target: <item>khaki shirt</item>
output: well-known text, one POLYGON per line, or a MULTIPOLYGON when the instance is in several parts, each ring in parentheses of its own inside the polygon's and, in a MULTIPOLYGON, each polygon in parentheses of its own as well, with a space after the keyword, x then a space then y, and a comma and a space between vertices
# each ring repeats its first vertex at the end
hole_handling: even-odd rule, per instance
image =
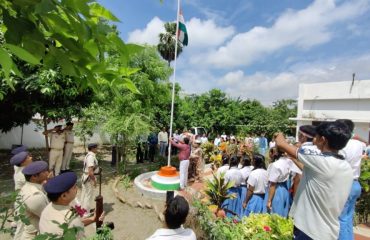
POLYGON ((53 149, 63 149, 65 144, 66 136, 64 132, 60 134, 59 134, 56 132, 51 132, 50 134, 49 132, 50 142, 50 148, 53 149))
POLYGON ((93 152, 89 151, 85 157, 84 161, 83 174, 82 178, 82 182, 85 183, 87 178, 88 178, 88 168, 93 166, 94 170, 98 167, 98 162, 96 158, 96 154, 93 152))
POLYGON ((74 131, 70 130, 64 130, 65 134, 65 142, 68 143, 72 143, 73 145, 74 141, 74 131))
MULTIPOLYGON (((40 232, 41 234, 46 233, 50 233, 59 235, 63 235, 63 230, 58 225, 65 223, 69 223, 69 227, 80 227, 85 228, 79 216, 70 218, 72 215, 71 206, 58 205, 51 202, 46 207, 41 214, 39 225, 40 232), (58 222, 56 223, 52 221, 58 222)), ((84 237, 84 233, 83 231, 79 234, 78 238, 84 237)))
MULTIPOLYGON (((24 186, 21 189, 18 196, 20 201, 24 204, 26 209, 25 216, 30 220, 30 224, 24 226, 24 232, 22 236, 36 235, 39 230, 39 223, 40 217, 42 212, 49 203, 48 199, 45 193, 43 192, 42 185, 30 182, 26 182, 24 186)), ((23 236, 22 239, 26 239, 23 236)))
POLYGON ((15 186, 15 190, 19 190, 20 189, 24 186, 26 182, 24 174, 23 175, 22 170, 25 168, 23 167, 14 166, 14 172, 15 172, 13 177, 14 179, 15 186))

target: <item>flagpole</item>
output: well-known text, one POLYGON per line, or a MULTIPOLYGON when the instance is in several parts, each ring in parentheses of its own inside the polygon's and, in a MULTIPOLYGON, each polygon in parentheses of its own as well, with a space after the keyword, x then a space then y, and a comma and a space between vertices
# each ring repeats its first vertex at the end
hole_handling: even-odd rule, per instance
MULTIPOLYGON (((170 133, 169 137, 171 138, 172 137, 173 127, 173 121, 174 105, 175 93, 176 73, 177 54, 178 42, 178 36, 177 36, 179 29, 179 24, 180 4, 180 0, 178 0, 177 15, 176 29, 175 42, 175 46, 174 65, 174 73, 172 87, 172 97, 171 108, 170 127, 170 133)), ((169 141, 168 158, 168 164, 166 165, 170 166, 171 156, 171 141, 169 141)))

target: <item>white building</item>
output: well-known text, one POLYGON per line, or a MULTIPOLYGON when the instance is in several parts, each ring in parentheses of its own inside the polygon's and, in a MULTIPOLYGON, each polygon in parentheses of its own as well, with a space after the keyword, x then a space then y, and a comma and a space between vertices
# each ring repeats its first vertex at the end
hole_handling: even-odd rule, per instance
MULTIPOLYGON (((9 132, 5 133, 0 132, 0 149, 11 149, 13 145, 19 145, 23 144, 30 148, 43 148, 46 146, 45 142, 45 138, 42 133, 44 130, 42 126, 42 120, 37 113, 29 124, 23 126, 23 130, 21 126, 19 127, 12 128, 9 132)), ((109 136, 104 133, 100 132, 96 128, 92 137, 87 139, 87 143, 93 143, 104 144, 109 143, 109 136)), ((48 124, 47 128, 50 129, 57 125, 61 125, 65 126, 65 122, 66 121, 62 120, 58 122, 48 124)), ((75 146, 82 146, 83 144, 80 138, 75 135, 75 146)), ((74 122, 74 126, 78 126, 78 122, 74 122)))
POLYGON ((355 124, 355 133, 365 140, 370 141, 370 135, 369 131, 370 123, 370 80, 355 80, 352 85, 352 81, 335 82, 308 84, 300 84, 299 88, 298 107, 297 118, 290 118, 297 121, 297 133, 299 127, 303 125, 310 124, 315 125, 323 121, 332 121, 338 119, 351 119, 355 124))

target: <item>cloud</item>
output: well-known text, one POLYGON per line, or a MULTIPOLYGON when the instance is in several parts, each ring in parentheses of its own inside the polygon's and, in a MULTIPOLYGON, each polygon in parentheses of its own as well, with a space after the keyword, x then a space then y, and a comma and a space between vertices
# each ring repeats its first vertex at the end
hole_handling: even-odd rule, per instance
POLYGON ((158 38, 159 33, 163 32, 165 31, 164 27, 164 23, 160 18, 156 17, 154 17, 146 26, 144 29, 137 29, 133 31, 128 34, 128 42, 142 44, 157 45, 159 41, 159 36, 158 38))
POLYGON ((257 26, 246 32, 235 35, 229 42, 215 50, 211 51, 206 56, 196 56, 191 60, 194 65, 204 64, 222 68, 242 66, 247 66, 270 54, 274 53, 284 48, 289 47, 299 48, 306 50, 314 46, 329 42, 334 37, 334 33, 331 31, 331 27, 340 22, 348 21, 362 15, 369 7, 369 2, 366 0, 357 0, 343 3, 340 5, 336 5, 334 0, 317 0, 306 8, 301 10, 287 10, 277 18, 271 27, 265 27, 257 26))
POLYGON ((236 70, 227 73, 217 80, 217 85, 231 96, 236 97, 256 99, 265 104, 270 104, 278 99, 289 98, 298 98, 298 87, 300 83, 314 83, 319 82, 346 81, 350 82, 352 79, 352 73, 356 73, 356 79, 370 80, 370 71, 368 67, 370 64, 370 53, 360 56, 355 56, 351 58, 335 58, 330 60, 300 63, 293 65, 286 71, 277 73, 267 72, 257 72, 248 76, 241 70, 236 70))
MULTIPOLYGON (((235 33, 235 30, 233 26, 223 27, 217 26, 213 20, 202 20, 198 18, 191 18, 190 21, 186 22, 187 29, 189 36, 189 46, 186 48, 190 51, 194 49, 216 47, 223 43, 235 33)), ((158 37, 159 33, 166 31, 163 26, 164 22, 160 19, 158 17, 154 17, 146 26, 144 29, 137 29, 129 33, 128 38, 128 42, 145 44, 143 43, 154 45, 158 44, 159 39, 158 37)))
POLYGON ((235 33, 235 30, 233 26, 223 27, 217 26, 213 20, 202 20, 198 18, 193 18, 188 22, 186 24, 189 36, 189 48, 205 48, 216 47, 223 43, 235 33))

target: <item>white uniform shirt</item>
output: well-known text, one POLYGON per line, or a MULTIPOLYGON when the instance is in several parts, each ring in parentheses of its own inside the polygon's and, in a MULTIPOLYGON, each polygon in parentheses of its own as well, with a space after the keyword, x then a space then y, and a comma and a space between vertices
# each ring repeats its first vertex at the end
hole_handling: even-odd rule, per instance
POLYGON ((14 172, 15 172, 13 176, 14 181, 15 185, 15 190, 19 190, 20 189, 24 186, 26 182, 24 174, 23 175, 22 170, 25 168, 23 167, 14 166, 14 172))
POLYGON ((361 169, 361 162, 363 151, 365 151, 366 147, 365 143, 362 142, 358 140, 352 139, 350 139, 345 147, 340 152, 345 158, 346 161, 349 162, 352 168, 353 172, 353 179, 357 180, 359 178, 361 169))
POLYGON ((312 150, 300 148, 298 152, 298 158, 304 165, 302 178, 298 187, 290 213, 290 216, 293 217, 295 226, 313 239, 338 239, 339 231, 339 222, 338 218, 343 208, 351 190, 353 175, 351 167, 345 160, 341 160, 332 156, 320 154, 312 150))
POLYGON ((214 143, 215 146, 219 146, 220 142, 221 142, 221 138, 215 138, 214 143))
POLYGON ((196 236, 192 229, 187 228, 185 229, 181 227, 177 229, 167 229, 161 228, 155 231, 155 233, 146 240, 196 240, 196 236))
POLYGON ((225 165, 224 165, 217 169, 217 171, 216 175, 219 176, 222 174, 225 174, 229 169, 230 168, 228 164, 227 164, 225 165))
MULTIPOLYGON (((59 222, 57 223, 61 224, 69 222, 69 226, 72 227, 80 227, 84 228, 84 224, 82 223, 80 218, 78 216, 69 221, 69 219, 72 213, 70 209, 72 208, 68 205, 68 206, 61 205, 57 205, 51 202, 46 207, 41 214, 39 226, 41 235, 43 233, 50 233, 54 234, 61 235, 63 234, 63 230, 60 228, 58 224, 53 222, 54 221, 59 222)), ((83 237, 84 233, 83 232, 79 234, 79 237, 83 237)))
POLYGON ((270 167, 268 176, 269 182, 277 183, 284 182, 288 180, 292 162, 288 158, 284 157, 282 157, 270 165, 272 166, 270 167))
POLYGON ((88 168, 91 167, 96 167, 98 164, 98 162, 96 158, 96 154, 93 152, 89 151, 86 156, 84 162, 84 172, 88 172, 88 168))
POLYGON ((230 181, 234 182, 234 187, 239 187, 241 184, 243 180, 243 176, 240 170, 236 167, 232 167, 226 172, 225 176, 225 180, 226 182, 230 182, 230 181))
POLYGON ((261 168, 259 169, 253 170, 250 174, 247 182, 250 186, 254 187, 254 192, 252 193, 259 194, 264 194, 265 192, 265 188, 267 187, 268 183, 268 175, 266 170, 261 168))
POLYGON ((74 143, 74 131, 70 130, 64 130, 65 136, 65 142, 68 143, 74 143))
MULTIPOLYGON (((306 142, 301 145, 301 148, 306 149, 310 149, 308 150, 313 151, 317 153, 318 154, 322 153, 321 152, 317 147, 316 145, 315 145, 311 142, 306 142)), ((291 159, 291 167, 290 171, 296 174, 302 175, 302 170, 298 168, 298 167, 291 159)))
POLYGON ((47 197, 43 190, 42 185, 30 182, 26 182, 24 186, 21 189, 18 196, 21 202, 23 202, 26 208, 25 215, 30 221, 30 224, 24 226, 24 234, 22 238, 26 238, 27 234, 32 234, 36 235, 39 230, 39 223, 40 217, 42 212, 48 204, 49 202, 47 197))
POLYGON ((52 132, 47 135, 50 137, 50 148, 53 149, 63 149, 66 140, 66 136, 64 132, 60 134, 59 134, 56 132, 52 132))
POLYGON ((200 138, 201 142, 201 143, 205 143, 208 142, 208 138, 206 137, 202 137, 200 138))
POLYGON ((246 184, 246 181, 250 174, 253 169, 253 166, 246 166, 242 168, 241 167, 240 171, 242 174, 243 179, 242 180, 242 184, 246 184))
POLYGON ((168 134, 169 133, 165 132, 162 131, 158 133, 158 141, 160 142, 164 142, 168 143, 168 134))

